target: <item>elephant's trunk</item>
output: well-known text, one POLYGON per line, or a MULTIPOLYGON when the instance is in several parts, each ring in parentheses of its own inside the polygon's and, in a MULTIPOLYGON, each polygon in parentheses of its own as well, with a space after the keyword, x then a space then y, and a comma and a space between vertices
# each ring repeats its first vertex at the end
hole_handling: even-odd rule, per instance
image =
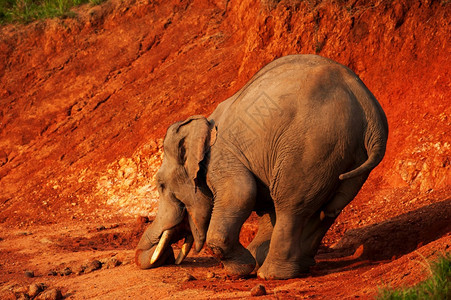
POLYGON ((142 269, 146 269, 151 268, 158 267, 164 264, 172 263, 175 261, 173 252, 170 246, 171 235, 173 235, 174 230, 164 230, 158 242, 158 236, 155 232, 157 228, 156 224, 153 224, 147 228, 140 240, 135 253, 135 263, 142 269))
POLYGON ((185 217, 180 223, 173 227, 168 229, 159 225, 159 220, 157 220, 152 225, 147 228, 137 246, 135 254, 135 263, 142 269, 146 269, 159 267, 166 264, 180 264, 188 254, 194 242, 194 238, 190 231, 186 214, 185 217), (185 239, 184 243, 176 260, 174 258, 174 253, 170 244, 184 238, 185 239))
POLYGON ((186 215, 185 208, 178 202, 172 199, 165 198, 166 201, 160 201, 157 216, 153 223, 146 229, 140 240, 136 249, 135 257, 135 261, 138 266, 143 269, 158 267, 164 264, 173 263, 175 262, 174 255, 170 243, 176 241, 176 238, 182 238, 183 225, 186 215))
POLYGON ((142 269, 146 269, 159 267, 163 265, 171 264, 175 264, 174 253, 171 247, 168 247, 164 252, 163 251, 161 256, 157 261, 152 264, 151 263, 151 257, 154 253, 155 247, 151 247, 153 248, 145 250, 143 249, 137 249, 135 253, 135 262, 138 267, 142 269))

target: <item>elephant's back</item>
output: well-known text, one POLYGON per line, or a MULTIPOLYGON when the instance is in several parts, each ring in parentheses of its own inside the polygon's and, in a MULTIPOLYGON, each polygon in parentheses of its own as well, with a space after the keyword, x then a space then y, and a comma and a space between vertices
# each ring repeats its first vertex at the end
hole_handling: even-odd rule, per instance
POLYGON ((283 126, 292 121, 296 120, 311 119, 317 111, 333 109, 339 107, 349 107, 358 105, 358 100, 354 96, 347 83, 359 79, 354 73, 344 66, 326 58, 315 55, 290 55, 278 59, 268 64, 252 77, 250 81, 234 95, 219 105, 217 111, 213 114, 217 117, 226 114, 229 119, 231 115, 238 115, 240 119, 246 120, 247 125, 253 128, 258 127, 268 130, 278 125, 283 126))
POLYGON ((312 99, 311 95, 314 94, 314 98, 321 94, 321 89, 323 89, 325 84, 336 86, 342 86, 346 80, 351 80, 353 73, 344 66, 329 59, 315 55, 290 55, 275 60, 264 67, 251 78, 247 84, 228 100, 231 107, 236 106, 240 109, 244 106, 248 106, 257 103, 258 98, 263 94, 274 102, 282 104, 285 101, 292 100, 300 101, 312 99), (299 97, 292 99, 291 95, 303 96, 305 93, 307 97, 299 97))
POLYGON ((295 55, 290 55, 279 58, 271 62, 266 65, 253 76, 249 81, 239 92, 241 92, 247 88, 248 86, 266 78, 264 77, 273 77, 279 74, 294 71, 297 73, 303 73, 307 72, 318 67, 332 65, 339 65, 339 64, 329 59, 317 55, 307 54, 299 54, 295 55))
POLYGON ((292 55, 277 60, 267 65, 252 78, 249 83, 233 96, 220 104, 210 117, 218 126, 218 140, 238 157, 264 182, 268 184, 273 176, 273 170, 285 152, 296 152, 297 164, 305 159, 303 153, 307 151, 316 151, 319 160, 330 155, 329 145, 337 145, 336 155, 346 156, 349 148, 355 148, 354 140, 342 137, 353 135, 362 135, 364 118, 358 102, 349 90, 346 81, 353 79, 345 67, 328 59, 313 55, 292 55))
POLYGON ((322 100, 318 104, 328 99, 326 97, 320 98, 325 85, 339 87, 343 87, 343 76, 349 77, 347 68, 329 59, 315 55, 299 55, 289 55, 275 60, 264 67, 251 78, 248 83, 232 96, 218 105, 214 112, 210 115, 210 119, 218 123, 224 122, 234 114, 241 114, 252 115, 261 118, 266 112, 269 117, 272 117, 274 113, 286 112, 285 117, 290 118, 301 105, 312 105, 312 101, 317 101, 322 100))

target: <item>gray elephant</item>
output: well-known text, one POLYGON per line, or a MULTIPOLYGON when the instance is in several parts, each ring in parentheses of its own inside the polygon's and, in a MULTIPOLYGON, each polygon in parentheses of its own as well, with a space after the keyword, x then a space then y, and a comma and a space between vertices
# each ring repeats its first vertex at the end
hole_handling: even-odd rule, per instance
POLYGON ((276 60, 265 66, 237 93, 220 104, 209 117, 194 116, 170 126, 164 140, 164 160, 157 174, 157 181, 160 200, 156 218, 143 235, 137 247, 135 259, 138 266, 144 269, 172 263, 180 264, 194 243, 196 252, 201 250, 205 242, 212 254, 221 260, 227 273, 232 276, 244 276, 256 270, 258 277, 266 279, 284 279, 296 277, 308 271, 323 237, 340 212, 358 193, 371 171, 382 159, 385 153, 388 131, 386 116, 374 96, 351 70, 331 60, 313 55, 291 55, 276 60), (258 234, 246 249, 239 241, 240 229, 253 210, 260 216, 258 234), (171 244, 185 238, 179 257, 175 259, 171 244))

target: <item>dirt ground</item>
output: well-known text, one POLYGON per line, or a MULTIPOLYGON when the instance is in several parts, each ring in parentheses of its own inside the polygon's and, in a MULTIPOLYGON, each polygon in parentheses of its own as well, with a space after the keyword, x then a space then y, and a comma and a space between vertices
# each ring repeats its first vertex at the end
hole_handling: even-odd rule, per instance
MULTIPOLYGON (((419 208, 396 217, 366 226, 351 224, 341 216, 336 227, 328 234, 322 247, 316 258, 318 264, 303 278, 288 280, 261 280, 256 278, 255 274, 243 279, 228 278, 218 262, 201 251, 197 256, 192 254, 179 266, 167 266, 151 270, 139 270, 134 263, 134 253, 133 248, 146 224, 139 220, 124 220, 114 223, 61 222, 56 226, 41 225, 23 229, 7 229, 2 227, 0 258, 1 262, 1 299, 14 299, 22 292, 27 292, 31 283, 44 283, 47 289, 59 288, 66 299, 179 299, 183 298, 204 299, 238 299, 251 297, 251 289, 260 283, 264 286, 267 294, 259 298, 266 299, 307 298, 328 299, 372 298, 380 288, 387 286, 396 287, 411 286, 429 276, 428 261, 435 259, 437 255, 451 251, 451 200, 442 200, 450 194, 438 194, 417 200, 419 208), (343 222, 358 228, 346 232, 342 237, 334 234, 343 222), (100 261, 98 269, 92 268, 93 261, 100 261), (27 271, 33 271, 34 277, 27 277, 27 271)), ((243 228, 241 238, 244 245, 249 243, 256 231, 255 224, 251 219, 243 228)), ((180 245, 174 245, 177 254, 180 245)))
MULTIPOLYGON (((447 1, 406 0, 394 1, 257 1, 128 1, 110 0, 98 6, 81 6, 74 18, 39 21, 25 25, 4 25, 0 30, 0 299, 22 298, 30 285, 44 283, 47 291, 58 288, 66 299, 247 298, 255 285, 264 284, 267 294, 262 299, 307 298, 326 299, 372 298, 382 286, 400 287, 414 285, 429 275, 427 262, 441 253, 450 251, 451 239, 451 94, 450 69, 451 3, 447 1), (153 179, 161 161, 163 136, 168 125, 193 114, 209 115, 217 105, 235 92, 260 68, 275 58, 292 53, 311 53, 326 56, 348 66, 358 74, 380 102, 388 117, 390 133, 386 156, 374 171, 358 196, 342 213, 326 236, 310 273, 299 279, 261 281, 253 275, 243 279, 227 278, 219 263, 202 251, 197 255, 191 254, 182 265, 140 271, 134 264, 134 248, 142 232, 155 215, 158 199, 153 179)), ((256 232, 255 215, 242 228, 241 242, 247 246, 256 232)))

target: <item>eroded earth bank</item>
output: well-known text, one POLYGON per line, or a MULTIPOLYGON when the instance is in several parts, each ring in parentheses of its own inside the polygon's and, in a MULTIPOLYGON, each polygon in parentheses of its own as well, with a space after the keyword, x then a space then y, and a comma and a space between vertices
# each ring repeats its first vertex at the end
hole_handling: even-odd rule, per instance
MULTIPOLYGON (((450 250, 451 238, 450 159, 451 149, 450 66, 451 6, 449 1, 368 1, 364 0, 336 1, 128 1, 110 0, 98 6, 82 6, 76 10, 76 17, 33 22, 27 25, 3 25, 0 31, 0 298, 14 298, 28 292, 29 285, 44 283, 49 291, 57 287, 67 299, 174 298, 250 298, 250 290, 259 283, 265 285, 268 299, 294 297, 323 299, 372 298, 382 286, 411 286, 427 277, 426 261, 450 250), (343 212, 324 239, 315 267, 303 278, 284 281, 263 281, 253 277, 239 280, 226 277, 220 265, 205 253, 190 255, 182 265, 142 271, 135 266, 133 249, 148 219, 155 215, 157 195, 153 179, 161 161, 163 136, 169 124, 193 114, 208 115, 221 102, 241 88, 257 70, 275 58, 294 53, 312 53, 328 57, 348 66, 358 74, 383 106, 388 118, 390 129, 387 153, 382 163, 375 169, 357 197, 343 212)), ((255 216, 242 229, 242 242, 247 245, 255 234, 255 216)))

